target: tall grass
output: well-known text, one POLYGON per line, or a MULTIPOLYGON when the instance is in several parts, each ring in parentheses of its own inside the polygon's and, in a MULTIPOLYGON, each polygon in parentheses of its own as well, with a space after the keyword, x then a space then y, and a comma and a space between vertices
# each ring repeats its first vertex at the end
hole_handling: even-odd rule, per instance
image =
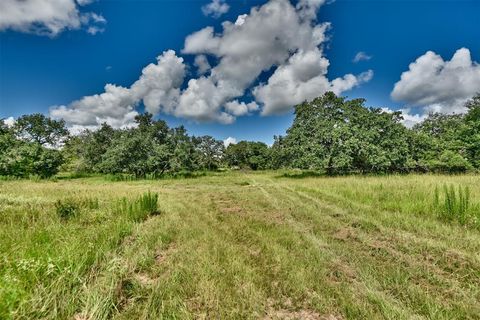
POLYGON ((184 319, 207 318, 230 319, 421 319, 478 319, 480 228, 468 230, 455 220, 445 222, 439 215, 445 210, 446 196, 444 184, 448 185, 448 207, 465 213, 468 229, 480 218, 480 195, 479 176, 469 175, 454 176, 422 175, 371 177, 307 177, 303 179, 276 178, 279 172, 233 172, 196 179, 166 180, 159 183, 106 183, 103 176, 57 182, 21 180, 0 182, 0 319, 184 319), (69 199, 78 207, 78 214, 68 220, 58 218, 53 204, 69 199), (137 223, 158 212, 163 216, 137 223))
POLYGON ((166 172, 161 174, 159 173, 151 173, 143 175, 125 174, 110 174, 104 176, 105 180, 113 182, 126 182, 130 181, 151 180, 174 179, 197 178, 213 174, 211 172, 203 171, 180 171, 178 172, 166 172))
POLYGON ((467 224, 473 217, 473 211, 471 211, 470 200, 470 190, 468 186, 458 186, 457 190, 453 184, 449 186, 445 185, 443 187, 443 203, 441 200, 440 191, 438 187, 435 188, 434 197, 434 207, 441 218, 445 220, 452 221, 456 220, 463 225, 467 224))
POLYGON ((145 220, 148 216, 155 215, 159 214, 158 207, 158 193, 153 193, 149 191, 142 195, 138 198, 132 201, 126 198, 122 198, 117 208, 116 209, 123 214, 124 214, 132 220, 138 222, 145 220))
POLYGON ((56 212, 59 217, 63 219, 68 219, 72 218, 77 215, 79 210, 79 206, 74 200, 70 199, 65 199, 67 200, 58 200, 55 204, 56 212))

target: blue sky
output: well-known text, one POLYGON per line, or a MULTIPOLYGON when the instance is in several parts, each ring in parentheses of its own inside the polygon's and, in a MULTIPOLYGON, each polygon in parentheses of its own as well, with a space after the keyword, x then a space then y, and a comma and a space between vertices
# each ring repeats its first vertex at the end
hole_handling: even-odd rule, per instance
MULTIPOLYGON (((0 118, 17 117, 23 114, 37 112, 48 114, 51 106, 65 105, 70 109, 72 101, 103 92, 106 82, 129 88, 138 79, 143 69, 166 50, 173 49, 188 67, 181 90, 186 90, 188 79, 197 77, 193 64, 195 54, 182 54, 187 36, 207 26, 212 26, 220 33, 222 21, 236 21, 238 15, 249 13, 251 7, 264 5, 267 1, 241 1, 225 0, 230 9, 218 18, 205 15, 201 8, 212 1, 105 1, 101 0, 79 7, 80 12, 94 12, 104 17, 107 22, 100 27, 105 30, 94 35, 85 32, 84 27, 66 29, 54 36, 40 35, 35 31, 4 27, 0 34, 0 118)), ((365 97, 368 105, 396 109, 409 107, 410 112, 422 114, 433 108, 447 112, 445 100, 436 100, 435 92, 425 83, 407 83, 399 85, 397 102, 391 99, 391 94, 402 73, 409 70, 409 65, 430 50, 448 61, 460 48, 468 48, 472 61, 480 61, 480 1, 428 1, 370 0, 346 1, 339 0, 321 6, 315 23, 331 22, 331 26, 325 33, 329 38, 321 43, 322 54, 329 62, 327 78, 331 80, 349 74, 358 75, 369 70, 373 70, 373 77, 340 93, 349 97, 365 97), (353 62, 354 56, 362 51, 371 59, 353 62), (421 90, 425 91, 422 99, 415 98, 421 90)), ((225 124, 214 121, 205 121, 161 111, 157 116, 173 126, 184 124, 191 134, 200 135, 208 134, 220 139, 231 137, 241 140, 258 140, 271 143, 274 135, 283 134, 293 119, 291 111, 280 115, 260 115, 263 106, 259 102, 259 109, 237 117, 233 123, 225 124)), ((247 102, 252 100, 252 88, 260 83, 265 83, 276 69, 272 68, 259 76, 237 100, 247 102)), ((434 74, 426 80, 439 82, 446 85, 437 89, 445 91, 455 74, 434 74)), ((479 69, 475 62, 471 62, 467 79, 478 80, 479 69)), ((467 98, 464 93, 449 100, 450 105, 467 98)), ((210 64, 218 63, 219 56, 209 56, 210 64)), ((480 91, 480 82, 473 85, 480 91)), ((143 110, 141 101, 136 110, 143 110)))

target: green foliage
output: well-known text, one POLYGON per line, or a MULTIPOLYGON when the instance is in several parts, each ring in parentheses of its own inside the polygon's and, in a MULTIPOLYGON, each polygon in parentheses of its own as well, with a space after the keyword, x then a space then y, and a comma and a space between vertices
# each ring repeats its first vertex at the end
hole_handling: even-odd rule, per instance
MULTIPOLYGON (((405 170, 406 164, 409 157, 409 147, 407 139, 407 129, 399 123, 401 119, 399 113, 389 113, 383 112, 379 109, 372 109, 364 108, 364 99, 347 100, 328 92, 324 96, 296 106, 294 123, 288 130, 285 138, 277 138, 273 148, 273 155, 285 157, 289 160, 282 164, 286 167, 324 171, 329 174, 337 174, 353 172, 388 172, 405 170)), ((281 160, 274 160, 275 163, 282 163, 281 160)))
POLYGON ((13 131, 18 138, 25 141, 38 143, 43 146, 48 145, 52 147, 59 146, 68 135, 64 120, 54 120, 39 113, 28 115, 24 115, 18 118, 14 124, 13 131))
POLYGON ((58 171, 64 160, 62 153, 53 147, 60 145, 67 134, 63 121, 56 121, 39 114, 20 117, 16 122, 13 128, 9 128, 2 123, 0 130, 0 175, 6 175, 26 178, 33 175, 36 175, 42 178, 48 178, 54 176, 58 171))
POLYGON ((52 149, 48 149, 36 143, 32 143, 20 141, 16 141, 0 154, 0 174, 26 178, 32 175, 37 175, 42 178, 48 178, 54 176, 58 171, 60 166, 63 162, 63 157, 60 151, 52 149))
POLYGON ((480 94, 478 94, 469 101, 466 105, 468 111, 465 117, 465 122, 466 124, 460 134, 465 150, 466 157, 468 158, 470 162, 475 168, 480 169, 480 94))
POLYGON ((465 147, 461 137, 461 133, 465 128, 465 123, 462 115, 430 114, 422 123, 415 125, 412 131, 413 138, 412 143, 413 148, 412 157, 416 159, 420 165, 424 166, 426 170, 436 172, 445 172, 454 173, 465 172, 473 167, 465 157, 465 147))
POLYGON ((312 101, 295 106, 295 120, 285 136, 275 136, 273 146, 269 147, 263 142, 244 141, 224 147, 223 143, 210 136, 190 137, 184 127, 169 128, 165 121, 153 119, 152 115, 147 113, 134 117, 138 127, 125 129, 115 129, 105 123, 96 131, 86 130, 77 136, 68 136, 64 122, 53 120, 40 114, 21 116, 12 128, 0 122, 0 175, 26 178, 35 175, 41 178, 48 178, 56 175, 61 167, 64 171, 80 173, 103 173, 120 180, 153 179, 168 176, 172 177, 187 176, 206 170, 220 170, 225 167, 257 170, 272 169, 301 169, 329 175, 356 173, 382 173, 427 172, 462 173, 473 170, 480 170, 480 94, 472 98, 466 105, 467 114, 463 115, 430 114, 426 120, 410 129, 403 126, 401 112, 388 113, 380 109, 366 107, 364 98, 349 100, 328 92, 312 101))
POLYGON ((463 157, 459 154, 449 150, 445 151, 444 151, 440 157, 440 162, 441 162, 443 166, 442 171, 445 172, 456 173, 465 172, 472 167, 468 160, 463 157))
POLYGON ((105 124, 98 130, 94 132, 88 131, 83 132, 79 137, 69 139, 66 144, 66 151, 73 166, 86 171, 112 174, 115 179, 121 179, 156 178, 181 172, 200 170, 214 170, 220 166, 223 154, 223 143, 209 136, 197 137, 190 137, 183 126, 170 129, 163 120, 153 120, 151 113, 146 113, 135 117, 138 127, 128 129, 116 130, 105 124))
POLYGON ((241 141, 236 144, 230 144, 227 148, 225 154, 225 159, 228 165, 233 167, 248 168, 254 170, 261 170, 271 168, 270 161, 269 147, 265 143, 259 142, 241 141))
POLYGON ((197 154, 197 165, 202 168, 210 170, 215 170, 219 168, 221 164, 225 150, 224 145, 222 141, 217 140, 210 136, 202 136, 200 137, 193 137, 192 141, 195 147, 195 150, 197 154))
POLYGON ((58 200, 55 204, 56 211, 57 215, 58 216, 63 219, 69 219, 74 217, 78 214, 79 210, 79 206, 77 202, 72 199, 68 199, 64 200, 58 200))

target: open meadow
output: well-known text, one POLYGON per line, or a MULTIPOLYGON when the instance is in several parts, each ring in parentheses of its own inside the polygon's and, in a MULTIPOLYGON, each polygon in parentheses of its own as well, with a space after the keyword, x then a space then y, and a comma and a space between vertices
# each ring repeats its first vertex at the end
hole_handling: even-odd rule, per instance
POLYGON ((195 178, 113 182, 102 176, 51 181, 12 180, 0 182, 0 319, 329 319, 480 319, 480 230, 479 225, 480 179, 478 175, 441 176, 435 175, 319 177, 296 173, 241 171, 209 174, 195 178), (454 187, 453 199, 448 200, 450 189, 454 187))

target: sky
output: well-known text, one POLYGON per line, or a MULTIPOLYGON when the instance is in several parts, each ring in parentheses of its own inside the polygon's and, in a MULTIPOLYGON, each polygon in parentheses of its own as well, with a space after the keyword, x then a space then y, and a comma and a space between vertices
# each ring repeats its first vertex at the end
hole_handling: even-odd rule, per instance
POLYGON ((367 106, 384 108, 385 112, 399 110, 404 113, 405 125, 410 126, 422 120, 429 112, 464 113, 463 103, 480 90, 480 1, 390 0, 271 0, 267 1, 229 0, 97 0, 1 0, 0 5, 0 118, 15 118, 23 114, 40 112, 52 117, 65 120, 72 132, 95 128, 104 121, 117 128, 132 126, 135 114, 147 111, 175 126, 184 125, 192 135, 211 135, 218 139, 231 141, 257 140, 272 144, 274 135, 283 135, 292 122, 294 105, 331 91, 350 98, 365 97, 367 106))

